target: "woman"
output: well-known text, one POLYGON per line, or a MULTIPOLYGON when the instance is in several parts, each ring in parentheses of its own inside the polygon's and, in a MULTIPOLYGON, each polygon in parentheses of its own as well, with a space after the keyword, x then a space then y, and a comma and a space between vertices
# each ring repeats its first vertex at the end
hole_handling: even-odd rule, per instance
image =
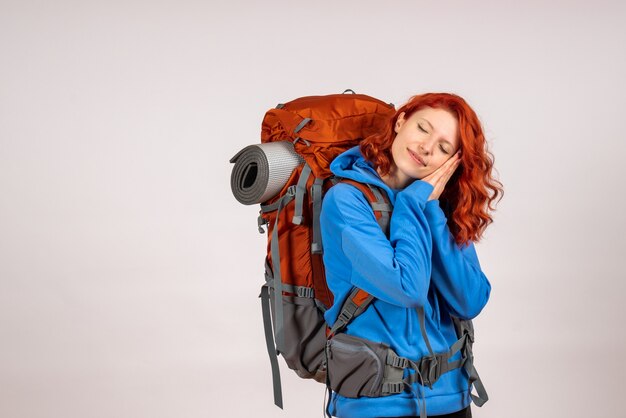
MULTIPOLYGON (((493 200, 503 192, 499 182, 491 178, 492 156, 487 150, 481 126, 475 113, 460 96, 444 93, 430 93, 413 97, 396 112, 386 132, 365 139, 360 145, 342 154, 331 163, 331 170, 337 176, 376 186, 384 190, 393 207, 388 237, 377 222, 371 204, 362 191, 347 183, 340 183, 330 189, 324 199, 321 217, 321 225, 327 281, 336 301, 324 316, 330 327, 334 324, 347 297, 356 287, 374 296, 373 302, 341 332, 366 340, 387 344, 400 357, 416 360, 428 355, 429 349, 420 326, 420 308, 424 314, 424 331, 434 353, 448 352, 457 339, 451 315, 464 319, 475 318, 487 303, 491 287, 480 266, 473 243, 478 240, 492 219, 487 212, 493 200)), ((349 397, 333 392, 328 411, 338 417, 383 417, 418 416, 424 406, 429 416, 471 417, 467 372, 461 367, 442 374, 431 387, 415 382, 400 393, 373 397, 367 396, 349 397)), ((355 371, 347 371, 354 377, 361 364, 347 365, 355 371)))

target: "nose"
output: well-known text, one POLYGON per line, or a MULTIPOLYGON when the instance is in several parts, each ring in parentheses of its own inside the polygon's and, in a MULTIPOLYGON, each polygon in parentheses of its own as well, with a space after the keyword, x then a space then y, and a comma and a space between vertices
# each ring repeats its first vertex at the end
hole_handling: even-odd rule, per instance
POLYGON ((420 152, 426 155, 428 155, 430 154, 430 150, 431 146, 430 145, 426 146, 424 144, 420 144, 419 147, 420 152))

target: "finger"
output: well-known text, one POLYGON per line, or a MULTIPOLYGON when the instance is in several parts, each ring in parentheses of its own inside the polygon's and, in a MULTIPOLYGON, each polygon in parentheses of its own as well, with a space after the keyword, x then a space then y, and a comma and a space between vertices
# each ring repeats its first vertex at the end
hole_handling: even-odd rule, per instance
POLYGON ((454 155, 447 160, 430 175, 433 175, 441 174, 443 175, 457 160, 454 155))
POLYGON ((456 160, 455 160, 450 166, 448 171, 450 176, 455 172, 459 165, 460 165, 461 161, 460 159, 456 160))
POLYGON ((432 183, 443 182, 444 184, 456 169, 460 163, 460 151, 459 151, 446 160, 443 164, 430 174, 422 179, 422 180, 430 182, 432 179, 432 183))
POLYGON ((449 166, 445 173, 444 178, 444 184, 448 184, 447 183, 454 173, 460 164, 461 159, 457 159, 449 166))
POLYGON ((432 174, 437 173, 444 177, 449 173, 447 172, 454 172, 460 161, 460 159, 456 158, 454 156, 449 159, 432 174))
POLYGON ((461 160, 461 157, 460 152, 458 152, 456 153, 446 161, 447 164, 452 165, 456 163, 461 160))

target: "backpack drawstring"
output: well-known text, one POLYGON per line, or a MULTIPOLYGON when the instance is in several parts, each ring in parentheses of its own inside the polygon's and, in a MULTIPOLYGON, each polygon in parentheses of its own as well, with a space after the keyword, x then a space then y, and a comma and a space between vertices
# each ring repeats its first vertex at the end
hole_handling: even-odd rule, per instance
POLYGON ((408 385, 411 392, 416 398, 418 406, 420 413, 420 418, 427 418, 426 406, 426 402, 425 397, 421 389, 421 384, 418 383, 423 381, 423 377, 420 372, 418 368, 414 368, 415 373, 419 376, 419 380, 417 380, 418 384, 416 389, 412 386, 414 385, 404 382, 408 385))

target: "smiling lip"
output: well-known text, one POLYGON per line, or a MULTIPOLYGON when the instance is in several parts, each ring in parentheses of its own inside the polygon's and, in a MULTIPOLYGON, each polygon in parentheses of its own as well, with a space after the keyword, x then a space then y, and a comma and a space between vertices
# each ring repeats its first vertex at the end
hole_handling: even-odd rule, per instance
POLYGON ((417 154, 410 150, 408 150, 409 153, 412 159, 413 159, 421 165, 423 166, 427 165, 424 162, 417 154))

